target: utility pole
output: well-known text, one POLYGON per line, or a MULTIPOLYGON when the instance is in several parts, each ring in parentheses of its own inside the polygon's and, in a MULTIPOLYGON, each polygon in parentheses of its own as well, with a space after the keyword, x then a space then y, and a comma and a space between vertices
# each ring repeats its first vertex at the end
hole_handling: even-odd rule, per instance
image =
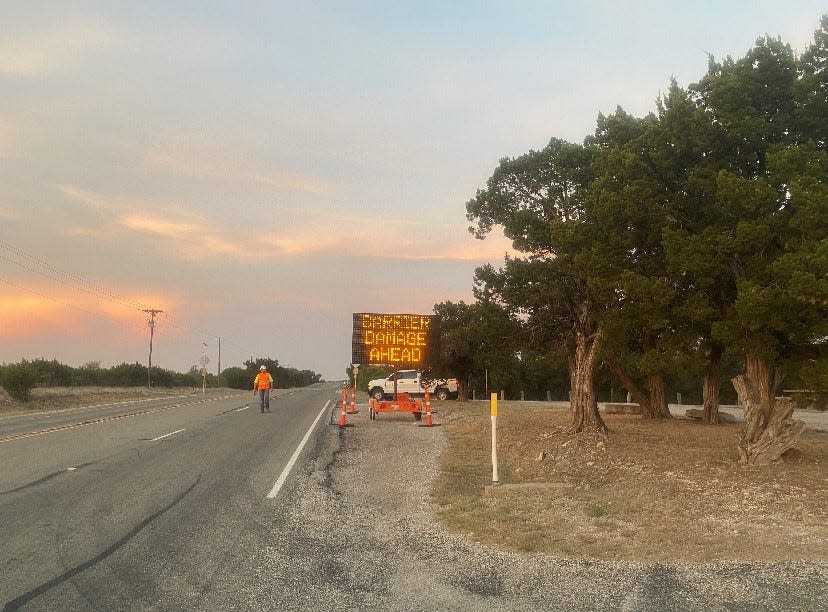
POLYGON ((202 346, 202 353, 200 358, 200 362, 201 368, 200 372, 202 376, 202 393, 206 393, 206 381, 207 371, 206 367, 209 362, 209 358, 207 354, 207 343, 203 341, 202 346))
POLYGON ((217 377, 217 386, 220 387, 221 362, 221 339, 219 336, 218 341, 218 354, 217 377))
POLYGON ((154 319, 156 315, 163 312, 163 310, 155 309, 144 309, 143 312, 148 313, 150 316, 148 323, 150 330, 149 357, 148 362, 148 387, 151 387, 152 348, 155 323, 154 319))

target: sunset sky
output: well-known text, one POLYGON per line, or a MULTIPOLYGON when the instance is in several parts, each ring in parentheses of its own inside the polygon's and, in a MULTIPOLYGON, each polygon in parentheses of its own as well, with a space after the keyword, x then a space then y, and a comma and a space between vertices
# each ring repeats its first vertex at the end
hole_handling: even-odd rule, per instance
POLYGON ((0 10, 0 364, 41 357, 70 364, 146 362, 149 338, 145 309, 158 308, 152 364, 183 372, 196 363, 206 342, 211 371, 216 371, 218 338, 222 338, 222 368, 262 355, 339 380, 349 362, 352 312, 431 313, 436 302, 470 300, 474 268, 488 261, 498 265, 509 245, 498 232, 481 242, 469 235, 464 206, 503 158, 542 148, 552 136, 579 142, 594 130, 597 115, 620 107, 639 116, 651 111, 673 75, 683 87, 703 76, 709 57, 741 56, 761 34, 780 36, 800 53, 812 41, 825 1, 575 2, 427 1, 257 2, 2 2, 0 10))

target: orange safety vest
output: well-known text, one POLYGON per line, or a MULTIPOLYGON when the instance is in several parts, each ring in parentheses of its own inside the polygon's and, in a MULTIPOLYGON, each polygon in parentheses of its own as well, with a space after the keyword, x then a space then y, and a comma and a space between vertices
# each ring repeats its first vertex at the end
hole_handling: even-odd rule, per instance
POLYGON ((258 388, 260 390, 268 389, 272 387, 273 379, 271 375, 267 372, 260 372, 254 380, 254 383, 258 388))

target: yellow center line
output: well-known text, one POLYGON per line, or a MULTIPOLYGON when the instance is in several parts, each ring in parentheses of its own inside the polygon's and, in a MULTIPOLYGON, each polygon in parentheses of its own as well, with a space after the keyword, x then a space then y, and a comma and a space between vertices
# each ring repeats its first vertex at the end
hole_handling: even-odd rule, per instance
POLYGON ((211 398, 193 402, 175 404, 129 413, 100 418, 92 420, 58 426, 36 431, 23 433, 0 438, 0 444, 3 443, 37 436, 46 434, 78 428, 85 426, 106 422, 168 410, 179 407, 193 405, 221 400, 231 396, 222 396, 224 397, 211 398))

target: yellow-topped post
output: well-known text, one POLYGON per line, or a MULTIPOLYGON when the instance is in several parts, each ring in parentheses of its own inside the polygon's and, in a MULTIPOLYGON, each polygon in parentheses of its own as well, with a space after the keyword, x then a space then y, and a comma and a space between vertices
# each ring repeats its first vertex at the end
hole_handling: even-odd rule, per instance
POLYGON ((498 472, 497 443, 497 431, 496 427, 497 417, 497 393, 491 393, 490 402, 490 406, 492 429, 492 482, 493 486, 499 485, 498 472))

